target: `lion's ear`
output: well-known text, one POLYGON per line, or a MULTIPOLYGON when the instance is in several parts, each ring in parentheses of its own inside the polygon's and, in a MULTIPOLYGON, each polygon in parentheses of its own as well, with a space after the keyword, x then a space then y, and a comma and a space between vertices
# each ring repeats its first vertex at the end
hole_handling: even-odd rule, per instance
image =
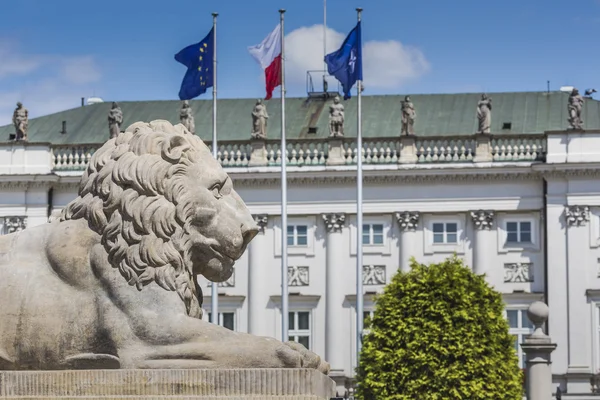
POLYGON ((179 135, 174 135, 169 137, 169 139, 163 143, 163 157, 172 162, 178 162, 180 159, 183 153, 187 151, 190 147, 189 143, 186 138, 179 135))

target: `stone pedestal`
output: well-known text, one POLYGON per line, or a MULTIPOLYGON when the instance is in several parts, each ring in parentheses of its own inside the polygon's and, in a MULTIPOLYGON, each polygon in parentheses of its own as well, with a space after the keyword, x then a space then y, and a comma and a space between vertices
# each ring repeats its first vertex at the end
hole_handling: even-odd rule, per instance
POLYGON ((521 347, 526 354, 526 376, 527 400, 543 400, 552 399, 552 383, 551 354, 558 345, 552 343, 551 338, 543 332, 542 325, 547 321, 548 315, 548 306, 542 302, 537 301, 531 304, 527 312, 529 318, 535 326, 535 330, 533 334, 527 337, 521 345, 521 347))
POLYGON ((400 145, 401 147, 400 152, 400 156, 398 162, 401 164, 412 164, 416 163, 418 159, 416 145, 416 136, 412 135, 406 135, 400 137, 400 145))
POLYGON ((479 210, 470 212, 475 228, 475 244, 474 251, 473 272, 478 275, 481 275, 487 272, 487 265, 489 262, 489 257, 492 252, 494 243, 491 229, 494 221, 494 211, 479 210))
POLYGON ((249 167, 256 166, 266 166, 268 161, 267 158, 266 142, 261 139, 256 139, 251 141, 252 150, 250 158, 248 165, 249 167))
POLYGON ((335 395, 334 381, 316 370, 302 369, 190 369, 188 370, 83 370, 61 371, 0 371, 0 399, 87 399, 109 400, 126 399, 138 399, 219 400, 274 399, 297 400, 328 400, 335 395))
POLYGON ((493 161, 492 151, 491 146, 491 137, 487 134, 478 134, 476 137, 476 145, 475 154, 473 162, 489 162, 493 161))
POLYGON ((328 157, 325 165, 343 165, 346 163, 345 156, 342 139, 336 138, 332 138, 328 140, 328 157))
POLYGON ((269 244, 265 235, 265 230, 268 224, 268 215, 253 215, 255 221, 259 227, 259 232, 248 246, 249 256, 248 289, 248 308, 249 312, 248 321, 248 325, 249 333, 258 336, 269 336, 267 316, 267 305, 269 301, 268 281, 264 277, 269 275, 268 261, 268 254, 269 244))
POLYGON ((324 214, 322 217, 325 223, 327 233, 326 241, 326 344, 325 359, 329 362, 332 371, 338 372, 344 369, 345 361, 344 343, 339 336, 340 328, 344 323, 344 315, 340 311, 345 299, 344 285, 340 284, 340 279, 347 274, 347 266, 344 258, 340 257, 339 251, 344 245, 344 238, 342 232, 345 222, 345 215, 333 213, 331 214, 324 214))
POLYGON ((419 212, 397 212, 396 216, 400 229, 400 270, 405 273, 410 271, 410 258, 416 255, 414 252, 414 243, 417 239, 416 234, 419 218, 419 212))

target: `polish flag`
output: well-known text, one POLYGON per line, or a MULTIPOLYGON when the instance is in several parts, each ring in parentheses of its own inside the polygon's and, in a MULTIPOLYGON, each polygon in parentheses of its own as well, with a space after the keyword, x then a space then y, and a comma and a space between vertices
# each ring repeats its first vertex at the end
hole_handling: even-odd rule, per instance
POLYGON ((266 95, 265 100, 271 99, 274 88, 281 85, 281 55, 282 51, 281 46, 281 26, 278 24, 276 28, 259 44, 255 46, 247 47, 251 55, 261 66, 265 72, 266 88, 266 95))

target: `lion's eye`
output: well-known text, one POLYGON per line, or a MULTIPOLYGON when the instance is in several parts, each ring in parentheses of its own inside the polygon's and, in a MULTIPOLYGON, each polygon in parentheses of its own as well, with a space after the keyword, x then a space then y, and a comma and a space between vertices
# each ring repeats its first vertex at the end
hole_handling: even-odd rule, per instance
POLYGON ((215 185, 211 190, 211 191, 213 195, 216 199, 220 199, 222 197, 221 190, 221 186, 219 185, 215 185))

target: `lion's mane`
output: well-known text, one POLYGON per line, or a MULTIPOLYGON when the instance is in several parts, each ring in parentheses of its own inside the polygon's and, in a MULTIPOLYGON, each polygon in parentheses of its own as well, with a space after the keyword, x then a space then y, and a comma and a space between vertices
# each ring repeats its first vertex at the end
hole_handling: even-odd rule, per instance
POLYGON ((205 144, 196 136, 191 134, 181 125, 174 126, 162 119, 147 123, 139 122, 132 125, 117 137, 109 140, 93 154, 89 164, 81 179, 78 196, 62 212, 60 221, 85 219, 92 230, 99 234, 111 265, 119 270, 128 283, 140 290, 147 284, 155 282, 164 289, 177 292, 185 304, 189 316, 202 318, 201 301, 202 293, 196 282, 190 257, 189 221, 194 211, 190 204, 190 192, 182 178, 190 166, 202 157, 210 154, 205 144))

